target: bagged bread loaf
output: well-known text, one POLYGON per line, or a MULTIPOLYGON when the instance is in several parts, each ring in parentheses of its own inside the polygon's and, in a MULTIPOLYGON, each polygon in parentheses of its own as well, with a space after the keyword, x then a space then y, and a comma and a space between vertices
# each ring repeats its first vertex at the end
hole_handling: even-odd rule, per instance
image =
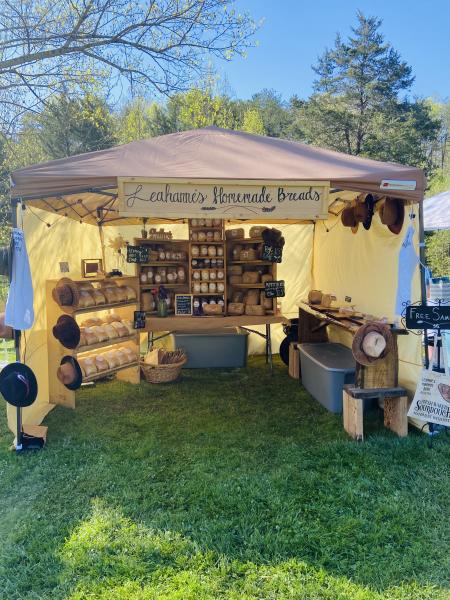
POLYGON ((117 298, 119 302, 126 302, 127 300, 127 292, 126 288, 121 286, 117 286, 115 289, 115 291, 117 298))
POLYGON ((233 303, 243 303, 245 293, 242 291, 234 291, 232 295, 232 299, 231 299, 233 303))
POLYGON ((230 302, 228 305, 228 314, 237 316, 239 315, 243 315, 245 307, 243 303, 230 302))
POLYGON ((260 274, 256 271, 246 271, 248 272, 244 272, 242 278, 242 282, 246 284, 255 284, 259 282, 260 280, 260 274))
POLYGON ((100 342, 100 340, 94 328, 92 327, 86 327, 84 331, 86 343, 86 345, 90 345, 95 344, 100 342))
POLYGON ((118 357, 116 355, 116 351, 112 350, 111 350, 102 354, 102 355, 106 360, 108 363, 109 369, 112 369, 117 367, 121 365, 120 364, 118 357))
POLYGON ((234 261, 240 260, 240 252, 242 251, 243 247, 242 245, 238 244, 237 244, 233 246, 232 253, 232 257, 234 261))
POLYGON ((115 303, 119 302, 119 297, 117 291, 117 286, 113 285, 108 286, 110 287, 103 287, 102 290, 106 298, 107 303, 115 303))
POLYGON ((116 358, 119 364, 119 366, 123 366, 129 362, 127 353, 120 349, 114 350, 116 358))
POLYGON ((90 292, 93 298, 96 305, 106 304, 106 299, 104 294, 103 293, 100 289, 92 289, 90 292))
POLYGON ((80 358, 79 361, 78 361, 86 378, 93 374, 97 373, 97 367, 95 363, 95 361, 93 357, 86 357, 84 358, 80 358))
POLYGON ((102 354, 99 354, 95 356, 95 363, 98 372, 106 371, 109 369, 109 365, 107 360, 106 359, 102 354))
POLYGON ((135 362, 137 359, 137 353, 130 348, 126 347, 120 347, 119 350, 120 351, 125 354, 127 361, 127 363, 135 362))
POLYGON ((261 282, 264 283, 268 282, 273 280, 273 276, 270 274, 263 274, 261 278, 261 282))
POLYGON ((221 305, 217 304, 205 304, 203 307, 203 313, 206 315, 221 315, 223 312, 223 308, 221 305))
POLYGON ((80 325, 83 327, 91 327, 95 325, 101 325, 103 322, 101 318, 95 317, 91 317, 93 318, 84 319, 86 320, 82 321, 80 325))
POLYGON ((80 327, 80 340, 78 345, 79 347, 87 345, 85 334, 85 329, 84 327, 80 327))
POLYGON ((239 256, 239 260, 244 261, 248 261, 257 260, 258 256, 257 250, 253 248, 246 248, 241 250, 239 256))
POLYGON ((84 291, 88 290, 89 291, 95 288, 94 287, 92 283, 93 282, 78 282, 77 285, 79 290, 84 290, 84 291))
POLYGON ((115 321, 109 324, 117 331, 118 338, 119 337, 129 336, 128 335, 128 330, 126 326, 120 321, 115 321))
POLYGON ((124 290, 126 296, 126 300, 128 301, 132 301, 136 299, 137 296, 135 290, 130 286, 123 286, 118 288, 124 290))
POLYGON ((105 329, 105 325, 97 325, 99 326, 94 326, 90 328, 92 332, 94 332, 100 342, 108 340, 109 338, 107 331, 105 329))
POLYGON ((125 320, 122 320, 123 325, 126 327, 128 332, 127 335, 133 335, 136 331, 134 328, 133 323, 129 320, 123 319, 125 320))
POLYGON ((247 305, 258 305, 260 300, 260 291, 257 289, 251 289, 249 290, 248 290, 244 297, 244 303, 247 305))
POLYGON ((118 337, 118 333, 116 329, 113 327, 112 323, 110 323, 104 325, 104 330, 105 330, 107 334, 109 339, 114 339, 118 337))
POLYGON ((273 298, 267 298, 264 291, 262 291, 260 295, 260 304, 267 310, 273 310, 273 298))
POLYGON ((95 302, 93 297, 89 290, 80 290, 79 295, 79 301, 78 306, 81 308, 87 308, 93 306, 95 306, 95 302))
POLYGON ((104 322, 107 323, 111 323, 115 321, 121 321, 121 317, 115 313, 111 313, 107 315, 106 315, 104 319, 104 322))

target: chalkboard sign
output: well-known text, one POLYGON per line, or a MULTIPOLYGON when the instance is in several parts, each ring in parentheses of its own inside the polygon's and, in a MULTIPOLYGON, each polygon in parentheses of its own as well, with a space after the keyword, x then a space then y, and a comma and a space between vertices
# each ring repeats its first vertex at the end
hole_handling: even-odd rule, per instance
POLYGON ((146 315, 145 311, 134 311, 134 328, 137 329, 143 329, 145 328, 146 320, 146 315))
POLYGON ((450 305, 442 306, 411 305, 406 308, 406 328, 409 329, 440 329, 438 330, 450 329, 450 305))
POLYGON ((180 316, 191 316, 193 313, 193 295, 189 294, 175 294, 175 315, 180 316))
POLYGON ((148 262, 149 256, 149 248, 146 246, 137 246, 127 245, 127 263, 143 263, 148 262))
POLYGON ((269 261, 275 263, 282 263, 282 250, 283 250, 282 246, 278 246, 265 243, 263 245, 262 257, 261 255, 262 260, 269 261))
POLYGON ((265 298, 285 297, 285 283, 283 279, 278 281, 271 281, 265 282, 265 298))

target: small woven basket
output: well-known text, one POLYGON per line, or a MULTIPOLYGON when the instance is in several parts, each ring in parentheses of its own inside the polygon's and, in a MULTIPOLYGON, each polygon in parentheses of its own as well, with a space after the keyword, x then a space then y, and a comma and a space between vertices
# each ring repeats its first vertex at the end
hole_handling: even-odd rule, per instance
POLYGON ((174 381, 179 377, 182 367, 187 361, 187 356, 183 360, 177 363, 170 364, 150 365, 142 361, 140 363, 141 370, 146 381, 150 383, 166 383, 174 381))

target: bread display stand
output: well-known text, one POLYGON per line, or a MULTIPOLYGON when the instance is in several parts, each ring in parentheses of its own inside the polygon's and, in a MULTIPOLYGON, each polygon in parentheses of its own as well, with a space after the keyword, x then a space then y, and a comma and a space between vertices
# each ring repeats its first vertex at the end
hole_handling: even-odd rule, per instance
MULTIPOLYGON (((112 312, 123 318, 133 321, 134 311, 139 309, 138 293, 139 289, 137 277, 123 277, 113 278, 89 278, 89 283, 100 283, 104 281, 111 281, 132 287, 136 293, 136 300, 107 304, 101 304, 84 308, 67 309, 63 311, 53 298, 52 291, 59 280, 47 280, 46 285, 47 346, 48 350, 48 375, 49 397, 50 403, 75 408, 75 392, 70 390, 63 385, 56 376, 56 371, 63 357, 69 355, 76 357, 89 356, 94 350, 117 346, 131 346, 139 358, 139 331, 129 336, 119 337, 87 346, 79 346, 72 350, 65 347, 52 335, 53 327, 61 315, 69 314, 79 321, 81 316, 85 316, 92 313, 93 316, 102 316, 112 312)), ((97 373, 83 379, 83 384, 115 374, 118 379, 135 384, 140 382, 139 360, 115 368, 97 373)), ((87 279, 79 279, 73 278, 74 283, 86 283, 87 279)))

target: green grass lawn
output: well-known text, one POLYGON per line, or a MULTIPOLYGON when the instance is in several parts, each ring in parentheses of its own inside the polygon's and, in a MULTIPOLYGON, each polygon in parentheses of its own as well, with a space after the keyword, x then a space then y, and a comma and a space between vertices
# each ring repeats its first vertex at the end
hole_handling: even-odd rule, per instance
POLYGON ((206 599, 408 599, 449 598, 449 560, 448 543, 450 438, 437 438, 434 450, 427 449, 425 437, 412 430, 408 438, 400 440, 381 426, 378 414, 372 414, 367 427, 367 441, 362 445, 349 440, 343 431, 340 416, 327 413, 289 376, 279 361, 272 379, 260 358, 252 359, 248 369, 227 371, 185 371, 179 383, 162 386, 134 386, 119 382, 98 384, 96 388, 78 392, 76 412, 58 407, 46 418, 49 431, 48 445, 41 453, 17 456, 7 450, 11 440, 2 410, 0 429, 0 599, 8 599, 206 599))

